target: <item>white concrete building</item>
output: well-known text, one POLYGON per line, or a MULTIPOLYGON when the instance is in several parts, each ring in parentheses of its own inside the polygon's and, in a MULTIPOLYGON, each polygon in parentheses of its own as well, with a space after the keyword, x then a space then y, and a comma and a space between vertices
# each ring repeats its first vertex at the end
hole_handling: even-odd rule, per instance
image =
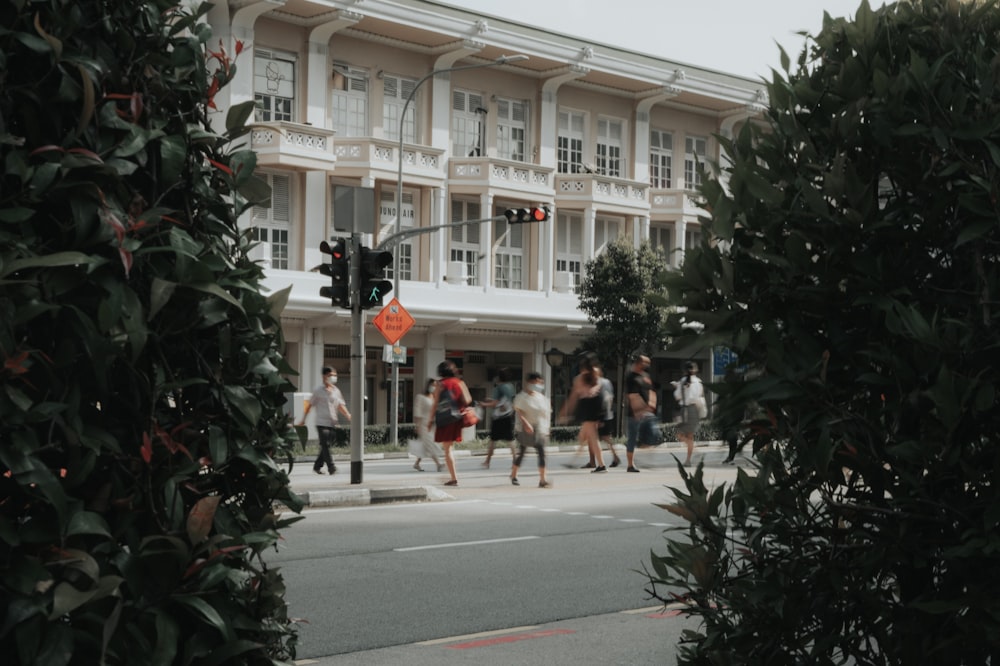
MULTIPOLYGON (((398 176, 402 169, 402 229, 499 216, 506 209, 545 204, 553 210, 550 223, 508 226, 505 221, 445 229, 409 238, 393 249, 400 261, 397 296, 417 322, 402 340, 409 361, 400 370, 399 422, 410 422, 413 396, 444 358, 455 358, 475 396, 487 396, 498 367, 549 372, 543 353, 552 347, 572 351, 589 330, 573 289, 586 265, 613 237, 648 238, 677 266, 684 248, 696 242, 701 229, 689 192, 696 184, 695 160, 719 155, 715 134, 726 134, 761 110, 761 82, 705 69, 422 0, 221 0, 208 16, 216 36, 232 54, 236 40, 243 42, 236 80, 215 100, 224 114, 226 106, 255 98, 260 105, 251 142, 258 155, 258 170, 275 190, 270 207, 257 207, 242 223, 257 231, 269 289, 293 288, 283 318, 290 361, 300 369, 300 391, 317 385, 321 365, 337 366, 345 392, 349 389, 350 312, 332 308, 319 292, 330 281, 314 269, 326 259, 318 250, 321 240, 349 236, 354 220, 335 218, 335 197, 338 186, 373 189, 375 222, 364 243, 373 247, 394 231, 398 176), (488 63, 513 54, 526 54, 527 60, 430 76, 431 71, 488 63)), ((377 308, 366 316, 366 394, 371 397, 368 422, 388 422, 390 366, 382 361, 384 340, 370 322, 377 308)))

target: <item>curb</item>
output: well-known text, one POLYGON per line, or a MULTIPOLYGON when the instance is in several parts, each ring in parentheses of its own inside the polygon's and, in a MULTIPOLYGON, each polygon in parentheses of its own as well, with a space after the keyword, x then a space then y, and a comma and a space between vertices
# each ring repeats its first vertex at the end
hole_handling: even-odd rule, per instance
POLYGON ((340 506, 359 506, 397 502, 453 499, 453 497, 434 488, 421 486, 417 487, 403 487, 387 489, 368 489, 364 488, 314 491, 308 491, 300 494, 305 506, 310 508, 340 506))

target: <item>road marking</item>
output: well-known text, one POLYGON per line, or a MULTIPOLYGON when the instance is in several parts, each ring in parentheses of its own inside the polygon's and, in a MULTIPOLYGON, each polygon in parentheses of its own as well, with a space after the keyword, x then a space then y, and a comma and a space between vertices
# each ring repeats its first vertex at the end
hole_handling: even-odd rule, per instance
POLYGON ((406 552, 433 549, 481 545, 510 542, 538 539, 541 537, 535 536, 518 537, 464 542, 458 542, 428 545, 411 547, 395 548, 393 552, 406 552))
POLYGON ((640 519, 619 519, 619 522, 628 523, 640 523, 645 522, 644 520, 640 519))
POLYGON ((605 520, 608 519, 613 519, 614 517, 615 516, 607 515, 593 515, 590 517, 597 519, 605 520))
POLYGON ((499 644, 516 642, 518 641, 576 633, 575 630, 565 629, 550 629, 521 634, 501 636, 445 646, 449 649, 468 649, 491 646, 499 644))
POLYGON ((498 636, 514 632, 521 632, 535 630, 539 625, 530 625, 528 626, 515 627, 504 629, 494 630, 469 634, 429 640, 416 643, 417 645, 426 646, 431 646, 438 645, 460 641, 465 641, 487 637, 498 636))

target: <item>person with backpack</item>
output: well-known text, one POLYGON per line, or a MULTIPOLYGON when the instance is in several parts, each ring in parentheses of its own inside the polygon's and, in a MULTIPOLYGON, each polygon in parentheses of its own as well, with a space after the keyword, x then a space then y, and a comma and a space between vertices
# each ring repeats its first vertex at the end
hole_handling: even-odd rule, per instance
POLYGON ((450 477, 445 486, 458 486, 456 468, 452 448, 456 442, 462 442, 462 430, 464 426, 461 413, 473 403, 468 387, 462 379, 458 377, 458 370, 453 361, 445 360, 440 363, 437 368, 439 380, 434 392, 431 408, 431 415, 428 420, 428 428, 435 427, 434 441, 443 446, 445 461, 450 477))

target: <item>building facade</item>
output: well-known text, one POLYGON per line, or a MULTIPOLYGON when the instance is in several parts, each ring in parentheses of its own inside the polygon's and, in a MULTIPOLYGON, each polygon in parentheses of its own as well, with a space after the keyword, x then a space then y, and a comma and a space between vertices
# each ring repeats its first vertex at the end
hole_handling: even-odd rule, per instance
MULTIPOLYGON (((422 0, 222 0, 208 14, 215 36, 232 54, 237 39, 243 45, 234 82, 216 100, 223 118, 227 106, 255 99, 258 106, 250 142, 258 157, 258 172, 274 188, 270 204, 255 207, 241 222, 258 238, 257 258, 265 264, 267 289, 292 288, 282 318, 290 361, 301 371, 297 382, 303 392, 318 383, 322 365, 336 366, 342 379, 350 375, 351 316, 319 295, 329 280, 319 273, 321 241, 362 231, 364 244, 374 247, 398 228, 409 230, 467 220, 485 220, 408 237, 392 248, 399 261, 394 293, 416 322, 402 340, 407 360, 399 369, 398 421, 411 420, 413 397, 442 359, 456 360, 475 397, 487 397, 498 368, 549 373, 545 350, 576 348, 590 327, 573 291, 587 265, 610 241, 623 234, 636 244, 647 238, 676 266, 702 233, 692 197, 700 161, 718 159, 717 135, 728 135, 763 109, 761 83, 422 0), (339 195, 360 187, 374 199, 373 219, 357 220, 337 204, 339 195), (543 224, 508 225, 502 216, 504 209, 548 205, 553 219, 543 224)), ((369 324, 377 309, 366 316, 365 394, 369 397, 368 422, 389 422, 389 364, 383 362, 384 338, 369 324)))

